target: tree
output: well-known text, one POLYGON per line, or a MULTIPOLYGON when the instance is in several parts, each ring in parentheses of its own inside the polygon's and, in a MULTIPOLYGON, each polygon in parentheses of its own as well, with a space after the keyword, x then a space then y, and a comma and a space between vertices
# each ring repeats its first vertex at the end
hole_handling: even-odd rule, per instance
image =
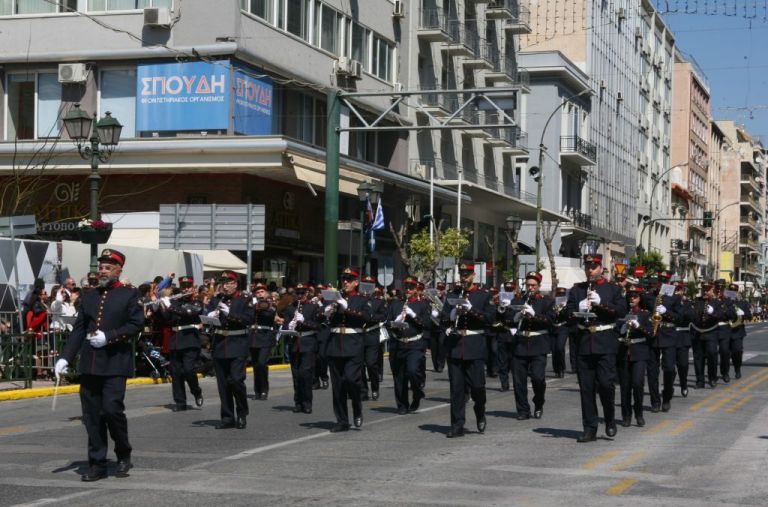
POLYGON ((432 241, 430 238, 430 232, 428 226, 409 234, 409 224, 403 224, 396 230, 390 222, 390 229, 398 249, 402 261, 409 275, 416 276, 426 284, 431 283, 435 278, 438 266, 444 257, 453 258, 456 262, 470 243, 468 231, 463 232, 455 228, 442 229, 442 221, 438 224, 433 223, 434 229, 432 241))
POLYGON ((553 240, 560 226, 560 222, 552 222, 548 221, 543 223, 542 233, 542 237, 547 253, 550 267, 551 277, 551 292, 554 294, 559 282, 556 271, 555 258, 553 247, 553 240))
POLYGON ((643 254, 633 256, 630 260, 630 264, 632 267, 639 266, 644 266, 646 269, 646 276, 654 276, 659 272, 667 269, 667 265, 662 260, 661 254, 658 252, 652 251, 641 253, 643 254))

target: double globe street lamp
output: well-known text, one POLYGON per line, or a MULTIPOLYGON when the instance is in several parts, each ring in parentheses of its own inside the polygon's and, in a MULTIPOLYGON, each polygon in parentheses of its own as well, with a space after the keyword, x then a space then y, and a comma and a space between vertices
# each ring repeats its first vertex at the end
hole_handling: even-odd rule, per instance
MULTIPOLYGON (((79 155, 85 160, 90 160, 91 170, 88 178, 90 185, 90 221, 97 221, 99 216, 98 201, 101 178, 98 171, 99 162, 106 163, 111 157, 119 141, 123 126, 108 111, 102 119, 96 121, 96 114, 90 115, 81 109, 79 103, 63 117, 64 126, 70 139, 76 143, 79 155)), ((90 266, 92 273, 97 270, 97 249, 99 242, 106 242, 112 229, 107 229, 105 235, 98 237, 94 236, 90 242, 90 266)))

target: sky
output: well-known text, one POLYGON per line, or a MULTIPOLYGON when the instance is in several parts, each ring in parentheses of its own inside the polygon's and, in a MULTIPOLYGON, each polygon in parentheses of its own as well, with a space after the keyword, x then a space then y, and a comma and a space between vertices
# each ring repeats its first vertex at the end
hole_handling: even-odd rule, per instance
POLYGON ((762 139, 764 146, 768 147, 768 0, 654 0, 655 4, 674 34, 677 46, 684 54, 693 57, 705 74, 710 87, 712 117, 716 120, 733 120, 739 125, 743 125, 752 136, 762 139))

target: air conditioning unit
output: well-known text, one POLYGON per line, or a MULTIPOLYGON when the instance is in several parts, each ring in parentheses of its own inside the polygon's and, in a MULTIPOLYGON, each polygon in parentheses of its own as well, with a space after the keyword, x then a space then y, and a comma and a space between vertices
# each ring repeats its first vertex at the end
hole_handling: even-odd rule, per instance
POLYGON ((401 18, 405 17, 405 2, 402 0, 395 0, 393 8, 393 15, 392 13, 393 18, 401 18))
POLYGON ((404 86, 403 84, 399 82, 395 82, 393 86, 393 91, 396 92, 401 92, 404 90, 404 86))
POLYGON ((351 74, 352 68, 352 64, 353 60, 349 57, 345 56, 340 56, 338 60, 334 62, 334 70, 337 75, 347 76, 351 74))
POLYGON ((351 65, 349 76, 352 79, 360 80, 363 76, 363 68, 361 62, 356 60, 352 60, 351 65))
POLYGON ((621 92, 617 92, 617 101, 623 101, 624 99, 623 93, 621 92))
POLYGON ((618 9, 617 16, 620 21, 626 19, 626 12, 625 8, 622 7, 618 9))
POLYGON ((642 39, 643 37, 643 35, 641 27, 636 27, 635 30, 635 38, 638 39, 642 39))
POLYGON ((58 81, 61 83, 82 83, 87 80, 88 72, 85 63, 63 63, 58 65, 58 81))
POLYGON ((145 8, 143 12, 144 14, 144 26, 162 27, 169 28, 171 24, 171 14, 169 8, 159 7, 155 7, 153 8, 145 8))

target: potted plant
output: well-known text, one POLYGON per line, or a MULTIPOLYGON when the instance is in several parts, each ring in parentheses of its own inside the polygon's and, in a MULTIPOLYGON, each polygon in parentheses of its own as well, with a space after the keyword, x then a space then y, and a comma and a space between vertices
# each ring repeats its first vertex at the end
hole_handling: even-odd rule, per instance
POLYGON ((112 230, 112 224, 98 219, 94 220, 88 219, 84 219, 79 222, 77 231, 80 242, 88 244, 104 244, 109 240, 112 230))

